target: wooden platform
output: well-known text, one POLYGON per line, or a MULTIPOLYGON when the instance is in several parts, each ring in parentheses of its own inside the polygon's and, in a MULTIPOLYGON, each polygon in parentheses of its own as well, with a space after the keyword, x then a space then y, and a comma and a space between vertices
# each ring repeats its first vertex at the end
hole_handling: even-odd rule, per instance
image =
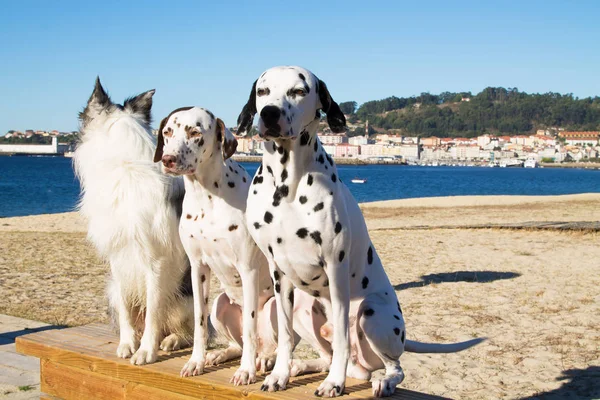
MULTIPOLYGON (((325 377, 324 373, 292 378, 286 391, 275 393, 260 392, 262 377, 258 378, 258 383, 243 387, 235 387, 228 382, 239 363, 237 361, 206 369, 204 375, 188 378, 181 378, 178 373, 191 353, 190 349, 169 353, 160 352, 158 362, 145 366, 133 366, 127 361, 115 356, 118 338, 106 325, 94 324, 80 327, 57 330, 49 330, 18 337, 16 341, 17 352, 40 358, 41 373, 41 391, 49 395, 41 398, 84 399, 133 399, 140 400, 231 399, 247 398, 252 399, 301 399, 314 398, 314 391, 325 377)), ((348 378, 344 398, 371 398, 371 383, 348 378)), ((403 389, 397 389, 393 399, 442 399, 403 389)))

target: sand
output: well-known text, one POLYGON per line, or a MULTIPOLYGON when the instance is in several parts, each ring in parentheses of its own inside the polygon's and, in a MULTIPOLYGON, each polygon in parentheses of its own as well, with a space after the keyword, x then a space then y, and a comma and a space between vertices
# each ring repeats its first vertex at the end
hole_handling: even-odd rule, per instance
MULTIPOLYGON (((600 398, 600 234, 594 226, 573 230, 537 229, 548 222, 574 224, 600 221, 600 194, 569 196, 520 197, 502 196, 435 198, 361 204, 373 240, 401 302, 407 324, 407 338, 425 341, 446 342, 487 336, 487 342, 465 352, 443 355, 405 354, 400 358, 407 377, 401 386, 414 390, 455 398, 528 398, 538 396, 554 398, 600 398)), ((0 312, 58 324, 76 325, 105 320, 104 278, 108 270, 95 256, 92 247, 85 241, 85 223, 76 213, 0 219, 0 312)), ((304 346, 296 353, 300 356, 311 356, 304 346)))

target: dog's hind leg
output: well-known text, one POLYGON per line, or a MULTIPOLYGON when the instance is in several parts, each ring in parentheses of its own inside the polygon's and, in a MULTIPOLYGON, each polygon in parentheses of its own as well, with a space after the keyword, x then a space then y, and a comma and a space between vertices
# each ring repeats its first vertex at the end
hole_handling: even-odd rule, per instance
MULTIPOLYGON (((373 396, 378 397, 385 397, 390 396, 394 393, 396 386, 404 380, 404 374, 400 365, 399 359, 404 350, 405 338, 405 327, 403 318, 398 304, 391 304, 388 299, 383 299, 378 295, 369 295, 362 303, 359 308, 358 315, 360 329, 364 334, 364 338, 368 343, 370 349, 379 359, 385 368, 385 377, 372 380, 373 396)), ((368 353, 366 344, 360 344, 364 353, 368 353)), ((371 362, 372 366, 380 363, 371 362)))
POLYGON ((240 306, 236 304, 232 304, 227 294, 222 293, 213 302, 210 318, 212 325, 218 333, 227 339, 229 344, 226 349, 219 349, 210 351, 206 356, 205 366, 213 366, 240 357, 242 353, 242 311, 240 306))
MULTIPOLYGON (((308 343, 310 347, 319 353, 320 358, 311 360, 292 359, 291 364, 290 376, 296 376, 307 373, 318 372, 325 372, 329 371, 332 356, 331 339, 330 335, 323 336, 323 328, 327 322, 324 308, 319 301, 301 290, 295 288, 294 317, 294 330, 303 339, 308 343)), ((329 333, 331 329, 325 329, 329 333)), ((326 327, 331 327, 329 323, 326 327)))
POLYGON ((117 280, 111 279, 107 289, 109 301, 109 306, 116 315, 116 319, 118 324, 119 334, 120 338, 117 350, 117 356, 121 358, 129 358, 135 353, 139 346, 139 342, 136 335, 133 321, 131 308, 127 303, 122 289, 119 285, 117 280))
POLYGON ((173 305, 169 310, 170 315, 168 317, 167 324, 164 331, 168 334, 161 342, 160 349, 164 351, 173 351, 190 346, 192 342, 193 322, 193 298, 190 296, 182 296, 173 300, 173 305))

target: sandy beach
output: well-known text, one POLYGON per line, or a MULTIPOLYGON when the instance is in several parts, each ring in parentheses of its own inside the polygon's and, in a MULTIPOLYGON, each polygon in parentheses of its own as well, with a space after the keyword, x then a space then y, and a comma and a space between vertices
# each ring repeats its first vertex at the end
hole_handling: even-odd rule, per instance
MULTIPOLYGON (((487 336, 487 342, 465 352, 446 355, 404 354, 401 359, 406 375, 402 387, 427 393, 461 399, 504 398, 600 398, 600 193, 563 196, 473 196, 399 200, 361 204, 371 236, 401 303, 406 321, 408 338, 424 341, 447 342, 487 336)), ((55 324, 78 325, 105 320, 104 282, 108 269, 97 257, 85 238, 86 224, 76 213, 0 218, 0 312, 55 324)), ((296 355, 310 357, 310 352, 303 346, 296 355)))

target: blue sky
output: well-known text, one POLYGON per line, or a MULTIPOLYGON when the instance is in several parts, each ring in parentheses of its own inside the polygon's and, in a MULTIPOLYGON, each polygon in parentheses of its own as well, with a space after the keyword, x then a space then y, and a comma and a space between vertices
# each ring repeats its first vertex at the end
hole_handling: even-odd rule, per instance
POLYGON ((216 1, 140 2, 116 1, 88 2, 80 1, 13 1, 3 3, 0 27, 0 136, 10 129, 77 130, 77 115, 91 93, 95 77, 99 75, 114 101, 122 102, 124 98, 152 88, 156 89, 153 113, 156 122, 179 106, 196 105, 208 108, 232 127, 248 96, 252 82, 263 70, 276 65, 301 65, 311 70, 327 83, 334 99, 339 102, 353 100, 360 103, 393 95, 408 96, 423 92, 460 91, 477 92, 488 86, 518 87, 522 91, 571 93, 580 97, 600 95, 600 1, 432 1, 422 2, 388 1, 312 1, 248 2, 216 1))

